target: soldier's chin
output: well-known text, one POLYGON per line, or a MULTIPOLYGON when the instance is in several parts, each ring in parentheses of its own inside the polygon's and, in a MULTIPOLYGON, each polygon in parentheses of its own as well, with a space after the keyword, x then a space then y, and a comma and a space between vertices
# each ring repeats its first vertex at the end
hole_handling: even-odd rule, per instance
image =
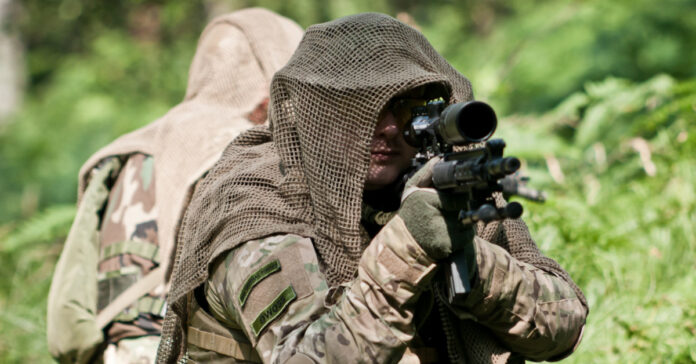
POLYGON ((364 190, 368 191, 372 191, 381 189, 390 186, 399 176, 399 172, 396 168, 392 168, 380 166, 376 168, 371 168, 365 181, 364 190))

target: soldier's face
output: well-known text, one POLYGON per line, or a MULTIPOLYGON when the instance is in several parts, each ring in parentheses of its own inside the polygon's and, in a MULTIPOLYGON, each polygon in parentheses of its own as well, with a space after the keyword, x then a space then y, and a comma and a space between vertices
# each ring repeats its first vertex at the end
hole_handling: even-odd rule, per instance
POLYGON ((414 100, 407 95, 405 98, 394 98, 380 115, 377 126, 375 130, 370 148, 370 163, 365 184, 365 190, 377 190, 385 187, 394 182, 408 169, 417 150, 407 144, 404 139, 402 131, 404 126, 410 119, 410 107, 414 100), (405 107, 409 110, 404 112, 405 107))

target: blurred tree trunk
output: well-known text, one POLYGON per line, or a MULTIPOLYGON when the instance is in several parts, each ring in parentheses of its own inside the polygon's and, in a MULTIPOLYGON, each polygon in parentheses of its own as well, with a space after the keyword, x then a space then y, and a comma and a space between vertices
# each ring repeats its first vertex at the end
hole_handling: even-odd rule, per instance
POLYGON ((13 113, 19 108, 23 94, 25 77, 23 49, 19 39, 16 24, 19 3, 13 0, 0 0, 0 125, 7 119, 7 117, 13 113))

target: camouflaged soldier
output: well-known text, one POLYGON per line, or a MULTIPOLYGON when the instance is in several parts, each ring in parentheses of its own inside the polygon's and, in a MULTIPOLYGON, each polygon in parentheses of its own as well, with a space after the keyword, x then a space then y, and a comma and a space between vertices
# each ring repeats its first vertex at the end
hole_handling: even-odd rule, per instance
POLYGON ((263 9, 247 9, 216 18, 203 31, 191 67, 185 100, 160 119, 115 141, 98 152, 87 161, 80 172, 79 210, 57 267, 49 296, 48 337, 50 353, 61 362, 82 362, 103 360, 107 363, 154 363, 165 309, 166 273, 180 218, 195 182, 213 165, 226 145, 242 131, 265 122, 271 77, 288 59, 302 36, 302 29, 290 20, 263 9))
MULTIPOLYGON (((207 176, 198 183, 183 220, 158 362, 174 362, 182 357, 193 362, 335 363, 368 362, 436 363, 441 362, 496 363, 560 359, 570 354, 578 344, 588 310, 584 296, 561 266, 540 253, 520 219, 463 227, 446 207, 452 202, 429 187, 431 163, 402 184, 415 150, 405 143, 401 130, 409 118, 411 107, 440 97, 449 103, 473 100, 469 81, 450 66, 418 31, 382 14, 361 14, 310 27, 289 63, 274 76, 271 97, 271 128, 253 128, 231 143, 207 176), (453 251, 465 251, 473 289, 461 306, 449 307, 442 298, 442 264, 453 251)), ((496 203, 506 203, 500 195, 496 203)))

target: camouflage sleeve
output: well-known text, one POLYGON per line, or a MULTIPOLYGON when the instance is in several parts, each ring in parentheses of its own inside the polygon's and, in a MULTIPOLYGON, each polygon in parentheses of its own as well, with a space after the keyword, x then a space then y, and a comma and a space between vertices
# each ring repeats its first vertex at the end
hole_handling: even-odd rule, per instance
POLYGON ((402 357, 407 343, 416 332, 412 322, 415 303, 421 288, 431 279, 436 266, 408 234, 401 234, 398 229, 383 229, 368 247, 360 263, 358 277, 350 283, 335 289, 328 289, 326 281, 319 269, 318 261, 310 239, 292 235, 282 235, 251 241, 231 251, 222 259, 213 265, 206 287, 206 296, 214 316, 230 329, 242 331, 254 346, 264 362, 284 362, 290 359, 300 362, 392 362, 402 357))
POLYGON ((510 349, 532 360, 558 360, 570 354, 579 342, 588 310, 577 296, 573 288, 564 279, 516 259, 506 250, 477 236, 474 241, 477 257, 478 278, 464 304, 464 309, 455 309, 460 317, 474 317, 480 323, 487 327, 510 349))
MULTIPOLYGON (((109 193, 109 198, 104 210, 99 231, 100 257, 98 264, 98 297, 97 311, 101 312, 129 288, 145 277, 160 264, 160 248, 157 231, 158 207, 155 193, 157 189, 154 176, 154 158, 150 155, 136 153, 129 156, 119 173, 109 193)), ((131 297, 131 304, 111 320, 111 324, 106 328, 106 336, 111 343, 125 338, 149 335, 160 335, 164 305, 165 292, 163 286, 159 286, 140 297, 131 297)))

